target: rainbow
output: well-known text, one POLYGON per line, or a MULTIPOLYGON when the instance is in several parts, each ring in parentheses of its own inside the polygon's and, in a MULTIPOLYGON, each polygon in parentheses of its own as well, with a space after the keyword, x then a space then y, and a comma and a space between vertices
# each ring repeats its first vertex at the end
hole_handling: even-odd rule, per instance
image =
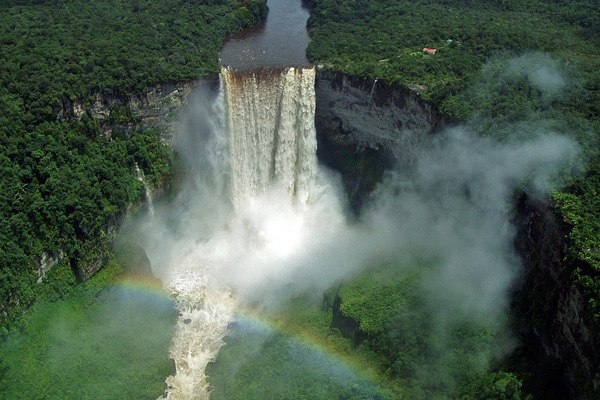
MULTIPOLYGON (((230 329, 230 334, 235 335, 237 330, 242 329, 250 335, 266 336, 281 335, 313 360, 317 360, 320 366, 336 376, 352 382, 360 382, 372 387, 381 387, 382 375, 380 371, 359 353, 350 351, 347 347, 341 345, 344 341, 337 340, 339 333, 306 329, 297 323, 291 322, 285 318, 269 315, 251 307, 238 307, 230 329)), ((122 276, 113 283, 115 287, 123 290, 127 293, 147 297, 154 301, 162 302, 166 301, 173 302, 173 297, 159 279, 147 276, 129 274, 122 276)))
POLYGON ((334 340, 339 337, 339 332, 331 331, 330 332, 311 330, 302 327, 296 323, 290 322, 282 318, 270 318, 252 308, 238 308, 236 312, 233 325, 238 324, 251 335, 255 334, 265 336, 277 334, 282 335, 288 341, 309 355, 311 359, 319 360, 320 364, 338 376, 342 376, 353 382, 361 382, 373 387, 381 387, 382 373, 372 362, 359 353, 349 350, 346 340, 334 340))
POLYGON ((156 299, 163 299, 166 301, 173 301, 173 297, 166 289, 161 280, 150 275, 134 274, 121 274, 113 283, 113 287, 120 289, 128 293, 137 294, 156 299))

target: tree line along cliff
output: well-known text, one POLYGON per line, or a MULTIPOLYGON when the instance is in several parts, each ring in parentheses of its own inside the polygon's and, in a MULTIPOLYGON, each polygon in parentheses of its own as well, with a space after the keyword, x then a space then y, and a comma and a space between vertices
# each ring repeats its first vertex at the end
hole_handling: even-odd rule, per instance
POLYGON ((259 0, 237 1, 147 0, 134 2, 118 0, 104 1, 50 0, 45 1, 5 1, 0 7, 0 163, 2 170, 0 181, 0 325, 3 334, 15 319, 35 301, 63 296, 75 282, 98 268, 110 255, 108 248, 120 216, 128 205, 139 202, 143 196, 142 184, 135 176, 136 165, 143 171, 149 184, 158 187, 170 179, 171 155, 156 129, 136 128, 136 118, 127 105, 127 97, 145 93, 148 86, 168 82, 184 81, 219 72, 218 53, 221 44, 229 34, 255 24, 266 17, 266 2, 259 0), (96 119, 93 111, 99 95, 123 100, 111 102, 106 118, 96 119), (60 261, 44 278, 45 284, 38 285, 42 259, 60 261))
POLYGON ((501 140, 529 137, 545 130, 572 136, 581 144, 584 162, 582 169, 564 178, 563 188, 552 195, 557 214, 570 228, 567 234, 570 243, 568 255, 572 265, 585 265, 573 268, 573 278, 585 295, 588 312, 596 321, 600 321, 600 224, 598 191, 600 187, 600 71, 600 7, 592 1, 569 3, 532 0, 523 2, 512 1, 452 0, 432 3, 427 1, 401 2, 354 0, 337 1, 323 0, 310 0, 311 14, 307 25, 312 39, 307 50, 310 60, 326 69, 332 69, 376 83, 398 84, 418 92, 420 97, 432 103, 443 117, 456 122, 469 122, 469 129, 479 134, 501 140), (544 76, 545 87, 535 84, 522 65, 507 65, 503 60, 517 57, 541 72, 551 64, 567 79, 551 97, 547 96, 549 88, 557 83, 551 75, 544 76), (437 49, 434 55, 423 51, 424 47, 437 49))

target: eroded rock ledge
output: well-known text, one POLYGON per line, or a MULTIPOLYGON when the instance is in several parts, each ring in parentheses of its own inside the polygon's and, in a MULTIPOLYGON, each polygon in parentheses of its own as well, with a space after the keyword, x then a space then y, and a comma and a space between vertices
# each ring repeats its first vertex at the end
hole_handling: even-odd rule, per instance
POLYGON ((148 87, 143 93, 123 97, 111 94, 97 94, 91 99, 84 101, 75 101, 63 100, 62 110, 59 110, 57 118, 63 120, 81 119, 87 117, 98 122, 106 136, 110 136, 113 129, 117 127, 126 129, 154 127, 159 127, 163 133, 163 140, 168 141, 173 137, 180 114, 191 92, 205 80, 194 80, 192 81, 168 83, 148 87))
POLYGON ((413 161, 418 147, 436 130, 442 121, 435 107, 421 100, 416 92, 400 86, 393 87, 381 80, 370 82, 329 71, 319 71, 316 80, 316 112, 315 121, 317 132, 319 159, 328 166, 341 172, 343 180, 352 208, 358 210, 367 195, 381 178, 384 171, 392 166, 413 161))
POLYGON ((534 379, 544 380, 548 391, 547 398, 566 398, 583 400, 600 399, 600 333, 591 315, 586 312, 584 298, 573 281, 573 273, 576 266, 568 258, 566 237, 570 227, 561 222, 551 204, 523 196, 517 203, 516 225, 518 232, 515 242, 524 264, 522 279, 516 290, 514 307, 520 337, 523 343, 520 350, 521 356, 538 367, 531 372, 534 379))

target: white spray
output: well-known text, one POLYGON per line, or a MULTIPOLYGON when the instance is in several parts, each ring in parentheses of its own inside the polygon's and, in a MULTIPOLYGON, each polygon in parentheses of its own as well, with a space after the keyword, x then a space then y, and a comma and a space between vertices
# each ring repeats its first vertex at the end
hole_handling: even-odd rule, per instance
MULTIPOLYGON (((543 194, 556 172, 576 158, 577 148, 571 141, 558 135, 543 135, 529 140, 500 143, 474 136, 461 129, 445 132, 433 143, 415 151, 416 166, 411 173, 389 176, 374 195, 375 200, 365 209, 360 222, 348 227, 332 185, 317 167, 315 152, 314 115, 314 69, 292 69, 242 73, 222 70, 220 96, 222 104, 205 104, 204 112, 224 110, 226 118, 205 115, 188 126, 211 134, 188 128, 196 137, 182 137, 178 150, 194 159, 194 180, 189 190, 191 213, 185 210, 186 201, 178 201, 165 217, 157 213, 146 248, 155 273, 160 274, 176 296, 181 314, 170 353, 177 367, 176 374, 168 379, 167 399, 206 399, 210 396, 204 370, 221 347, 238 300, 261 303, 310 288, 317 292, 374 263, 399 259, 399 274, 403 265, 419 265, 420 254, 431 254, 436 259, 437 269, 422 286, 432 313, 432 327, 441 356, 433 360, 433 369, 444 364, 443 348, 450 324, 464 320, 495 333, 504 332, 509 289, 518 265, 512 249, 512 233, 505 205, 511 201, 511 194, 526 182, 543 194)), ((485 370, 497 354, 478 353, 477 369, 485 370)))

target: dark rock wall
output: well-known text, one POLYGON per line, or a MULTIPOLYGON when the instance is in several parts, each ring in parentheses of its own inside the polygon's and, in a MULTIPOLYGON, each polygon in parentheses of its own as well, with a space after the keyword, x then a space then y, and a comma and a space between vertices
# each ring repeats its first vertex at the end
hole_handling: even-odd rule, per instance
POLYGON ((414 158, 416 150, 438 126, 440 119, 434 107, 420 100, 416 93, 404 87, 393 87, 380 80, 369 82, 328 71, 318 71, 316 81, 316 109, 315 122, 317 133, 319 159, 326 165, 341 172, 350 203, 355 210, 359 209, 365 197, 374 187, 381 178, 385 170, 396 164, 410 163, 414 158))
POLYGON ((514 307, 521 344, 520 355, 528 365, 537 366, 531 372, 531 390, 548 399, 600 399, 600 332, 590 316, 586 312, 583 297, 574 282, 573 272, 577 266, 575 261, 569 259, 567 251, 567 234, 570 228, 562 223, 548 203, 522 196, 517 205, 516 224, 518 228, 516 246, 523 260, 524 268, 520 284, 516 289, 514 307))
POLYGON ((360 344, 364 339, 366 335, 360 330, 359 322, 343 313, 341 309, 342 299, 338 293, 335 297, 331 306, 332 318, 331 327, 336 329, 345 337, 351 339, 354 346, 360 344))
POLYGON ((334 128, 328 132, 321 131, 331 143, 344 146, 352 145, 359 149, 370 148, 379 150, 399 161, 410 161, 414 155, 414 151, 428 134, 432 132, 439 122, 438 114, 433 106, 420 100, 416 93, 404 87, 393 87, 380 80, 369 82, 336 73, 326 71, 318 73, 316 85, 316 122, 318 126, 334 128))

